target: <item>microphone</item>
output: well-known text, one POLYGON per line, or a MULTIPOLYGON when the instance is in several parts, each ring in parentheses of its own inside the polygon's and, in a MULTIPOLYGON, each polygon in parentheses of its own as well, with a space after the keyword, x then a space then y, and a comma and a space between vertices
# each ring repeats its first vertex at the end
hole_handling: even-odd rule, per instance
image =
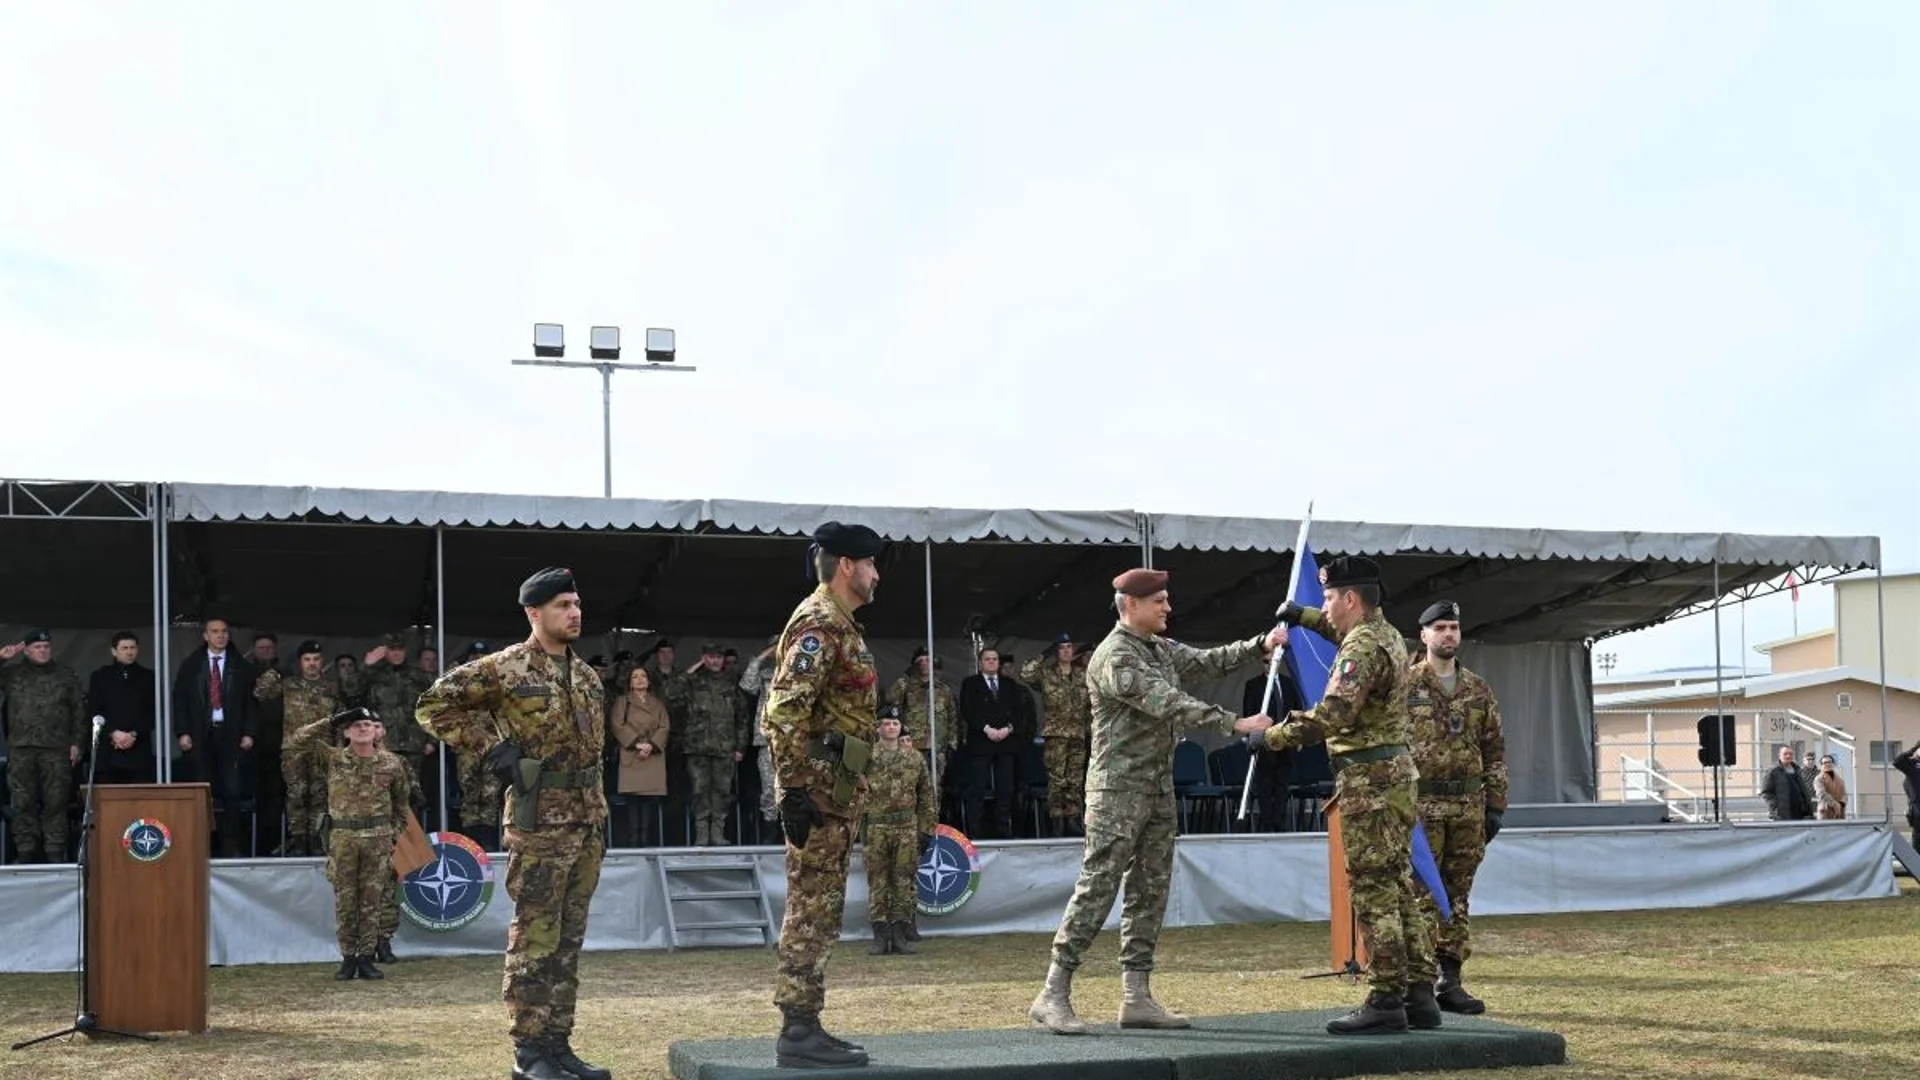
POLYGON ((105 716, 97 715, 92 718, 92 745, 97 748, 100 735, 105 723, 105 716))

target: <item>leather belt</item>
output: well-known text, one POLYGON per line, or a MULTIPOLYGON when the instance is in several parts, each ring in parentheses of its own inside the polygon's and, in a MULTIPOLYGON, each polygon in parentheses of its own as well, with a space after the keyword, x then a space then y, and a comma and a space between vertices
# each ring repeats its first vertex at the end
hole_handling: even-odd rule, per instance
POLYGON ((603 771, 598 768, 577 770, 542 770, 540 777, 540 790, 573 789, 589 789, 599 787, 603 784, 603 771))
POLYGON ((335 831, 350 830, 390 829, 392 825, 391 820, 386 818, 376 818, 372 819, 335 819, 331 821, 331 826, 335 831))
POLYGON ((865 816, 870 824, 885 825, 914 824, 918 818, 914 810, 899 811, 870 812, 865 816))
POLYGON ((1410 752, 1407 746, 1400 744, 1391 744, 1355 750, 1349 753, 1331 756, 1330 763, 1336 770, 1355 765, 1387 760, 1410 752))

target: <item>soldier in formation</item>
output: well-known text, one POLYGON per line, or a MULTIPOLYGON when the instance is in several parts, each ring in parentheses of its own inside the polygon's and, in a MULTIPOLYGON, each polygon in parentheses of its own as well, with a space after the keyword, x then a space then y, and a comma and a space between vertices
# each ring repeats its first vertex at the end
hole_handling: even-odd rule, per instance
POLYGON ((342 707, 335 682, 325 676, 325 653, 318 641, 307 640, 300 645, 297 654, 297 676, 288 679, 273 667, 262 672, 254 685, 254 696, 263 703, 278 701, 282 706, 281 773, 285 787, 288 828, 286 855, 301 857, 326 853, 318 842, 316 831, 320 817, 328 808, 327 764, 322 755, 313 752, 313 748, 296 746, 292 736, 304 727, 339 713, 342 707))
POLYGON ((906 935, 917 894, 915 878, 918 865, 932 844, 937 821, 927 769, 909 742, 904 741, 898 707, 889 705, 882 711, 877 731, 879 737, 867 773, 868 801, 864 819, 864 855, 873 937, 869 955, 918 952, 906 935))
MULTIPOLYGON (((432 682, 432 677, 419 667, 408 664, 403 635, 391 633, 385 636, 383 643, 365 656, 365 666, 346 683, 346 698, 352 704, 367 706, 378 718, 395 720, 388 734, 392 744, 387 748, 403 761, 414 781, 413 790, 420 790, 420 772, 430 744, 426 734, 417 724, 404 722, 410 717, 420 696, 432 682)), ((423 796, 412 806, 417 815, 424 814, 425 805, 423 796)))
POLYGON ((1242 717, 1183 692, 1182 679, 1219 678, 1260 659, 1285 639, 1281 630, 1203 651, 1163 637, 1171 610, 1167 572, 1142 568, 1128 571, 1113 580, 1118 621, 1088 662, 1092 736, 1085 816, 1086 841, 1079 878, 1055 936, 1045 985, 1027 1012, 1033 1022, 1061 1034, 1085 1034, 1088 1026, 1076 1016, 1070 1001, 1071 981, 1124 886, 1126 896, 1121 927, 1122 1001, 1118 1017, 1122 1027, 1185 1028, 1189 1019, 1164 1008, 1152 997, 1149 980, 1171 880, 1177 818, 1170 762, 1181 730, 1192 729, 1248 734, 1266 730, 1272 722, 1264 716, 1242 717))
POLYGON ((743 707, 738 678, 723 672, 723 649, 716 643, 705 644, 699 665, 678 682, 679 724, 675 729, 675 739, 688 761, 695 846, 726 846, 725 823, 733 792, 733 776, 751 742, 748 713, 743 707))
POLYGON ((0 649, 0 698, 5 700, 9 720, 7 777, 11 796, 16 861, 26 863, 66 861, 69 838, 69 803, 73 771, 90 739, 82 686, 75 671, 53 660, 50 632, 36 628, 21 641, 0 649))
POLYGON ((288 736, 285 747, 325 762, 327 801, 327 873, 335 892, 336 933, 342 957, 336 980, 385 978, 375 964, 380 907, 396 886, 392 863, 395 839, 406 824, 408 775, 396 757, 377 750, 378 724, 370 710, 355 708, 307 723, 288 736), (344 727, 345 746, 334 745, 344 727))
POLYGON ((1037 689, 1043 703, 1043 754, 1047 775, 1047 797, 1050 832, 1053 836, 1084 835, 1082 818, 1091 726, 1091 708, 1084 660, 1078 657, 1070 635, 1061 633, 1049 650, 1029 660, 1021 669, 1021 679, 1037 689))
POLYGON ((1414 758, 1418 771, 1418 809, 1450 906, 1450 919, 1442 920, 1431 896, 1421 892, 1423 913, 1435 932, 1431 942, 1439 974, 1435 997, 1442 1010, 1466 1014, 1483 1014, 1485 1004, 1466 991, 1461 968, 1470 955, 1469 896, 1488 841, 1497 835, 1507 803, 1508 779, 1502 722, 1493 692, 1482 678, 1457 662, 1461 633, 1459 606, 1451 601, 1439 601, 1424 610, 1419 619, 1425 652, 1413 665, 1408 700, 1414 758))
POLYGON ((846 883, 854 830, 864 808, 868 751, 876 724, 878 673, 854 612, 873 600, 880 577, 875 560, 883 549, 882 539, 869 527, 828 522, 813 533, 810 572, 819 585, 796 607, 780 636, 765 723, 786 840, 787 887, 774 1000, 784 1016, 775 1059, 784 1067, 866 1066, 869 1058, 863 1048, 830 1035, 819 1023, 825 997, 825 969, 842 924, 846 883))
POLYGON ((1405 643, 1380 610, 1384 589, 1377 563, 1362 557, 1341 557, 1320 568, 1325 597, 1323 608, 1305 608, 1289 602, 1280 614, 1282 624, 1303 626, 1339 643, 1322 701, 1306 712, 1294 712, 1265 733, 1268 748, 1294 750, 1325 742, 1333 766, 1351 896, 1369 956, 1369 995, 1361 1008, 1327 1023, 1330 1034, 1361 1034, 1440 1026, 1442 1013, 1434 997, 1435 971, 1429 936, 1412 877, 1411 857, 1419 775, 1411 748, 1407 701, 1411 670, 1405 643))
POLYGON ((600 878, 608 806, 602 777, 607 715, 602 681, 572 648, 582 630, 580 594, 572 570, 547 567, 522 583, 518 598, 531 629, 528 640, 445 672, 421 697, 415 716, 427 733, 460 752, 481 754, 506 789, 507 892, 514 904, 504 964, 504 991, 515 1054, 514 1077, 518 1080, 609 1080, 611 1072, 581 1060, 570 1046, 579 982, 578 967, 590 902, 600 878))
MULTIPOLYGON (((456 754, 461 800, 461 824, 466 834, 488 852, 500 851, 500 817, 503 794, 500 778, 486 768, 483 753, 462 751, 456 754)), ((487 654, 490 650, 484 641, 476 641, 469 644, 457 664, 465 664, 487 654)))

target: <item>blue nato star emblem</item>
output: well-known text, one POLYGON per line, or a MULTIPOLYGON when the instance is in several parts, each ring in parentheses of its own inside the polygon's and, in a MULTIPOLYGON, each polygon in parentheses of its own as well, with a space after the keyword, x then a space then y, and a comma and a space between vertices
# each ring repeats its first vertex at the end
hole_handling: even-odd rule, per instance
POLYGON ((933 843, 917 869, 915 878, 917 911, 929 915, 943 915, 956 910, 970 900, 977 890, 980 877, 980 858, 978 850, 966 836, 947 824, 936 827, 933 843))
POLYGON ((427 837, 435 856, 431 862, 408 875, 402 882, 401 907, 411 922, 433 932, 449 932, 473 922, 488 907, 494 888, 494 874, 490 858, 473 840, 456 833, 435 832, 427 837))

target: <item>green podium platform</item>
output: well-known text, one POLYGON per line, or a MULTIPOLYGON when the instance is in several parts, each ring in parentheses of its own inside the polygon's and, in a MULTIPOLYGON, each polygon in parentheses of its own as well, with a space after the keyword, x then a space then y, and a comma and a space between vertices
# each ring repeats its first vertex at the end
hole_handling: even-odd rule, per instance
POLYGON ((669 1068, 677 1080, 770 1080, 775 1077, 812 1076, 931 1080, 1244 1080, 1332 1078, 1420 1071, 1496 1068, 1566 1064, 1566 1045, 1562 1035, 1484 1019, 1448 1015, 1442 1029, 1373 1036, 1332 1036, 1323 1031, 1326 1022, 1347 1010, 1194 1017, 1194 1028, 1178 1031, 1121 1030, 1116 1024, 1096 1025, 1088 1036, 1059 1036, 1035 1027, 864 1036, 851 1030, 834 1032, 867 1048, 871 1061, 866 1068, 839 1070, 780 1069, 775 1066, 773 1033, 763 1038, 676 1042, 669 1047, 669 1068))

